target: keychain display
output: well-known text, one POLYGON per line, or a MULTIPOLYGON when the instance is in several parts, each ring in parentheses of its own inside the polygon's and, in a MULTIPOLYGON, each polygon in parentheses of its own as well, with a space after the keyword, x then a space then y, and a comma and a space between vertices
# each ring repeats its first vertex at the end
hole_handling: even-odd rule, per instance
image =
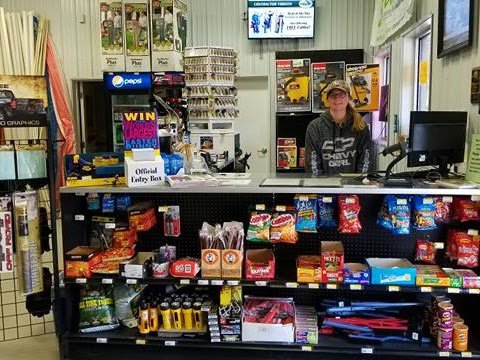
POLYGON ((338 232, 345 234, 358 234, 362 231, 362 226, 360 222, 359 215, 361 208, 358 196, 356 195, 340 195, 338 199, 339 215, 339 219, 338 232))

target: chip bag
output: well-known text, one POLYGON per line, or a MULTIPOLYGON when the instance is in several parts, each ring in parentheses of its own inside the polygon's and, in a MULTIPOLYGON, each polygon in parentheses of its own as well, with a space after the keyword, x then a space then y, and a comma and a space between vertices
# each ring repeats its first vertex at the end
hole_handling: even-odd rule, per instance
POLYGON ((318 227, 320 228, 324 227, 325 228, 333 228, 337 227, 337 222, 335 216, 335 199, 332 197, 319 197, 317 202, 318 204, 318 227))
POLYGON ((299 232, 316 233, 317 231, 316 227, 317 223, 317 197, 315 194, 311 195, 303 195, 297 194, 294 199, 296 214, 296 230, 299 232))
POLYGON ((409 199, 405 197, 399 197, 392 195, 386 195, 379 213, 377 223, 386 228, 393 231, 394 234, 403 235, 408 235, 410 232, 410 206, 409 199))
POLYGON ((442 197, 436 197, 435 199, 434 197, 435 211, 435 221, 437 224, 442 223, 449 223, 451 219, 451 214, 450 216, 451 208, 451 202, 447 201, 442 197))
POLYGON ((271 215, 265 212, 259 212, 255 211, 251 213, 249 225, 247 232, 247 240, 255 242, 269 242, 270 237, 270 233, 271 215))
POLYGON ((358 234, 361 232, 362 228, 359 218, 359 214, 361 209, 358 196, 356 195, 341 195, 338 200, 339 212, 339 221, 338 232, 345 234, 358 234))
POLYGON ((435 216, 436 207, 434 203, 433 198, 421 196, 416 194, 413 199, 414 225, 415 229, 424 231, 436 229, 435 216))
POLYGON ((474 202, 468 199, 462 198, 455 198, 453 204, 453 217, 455 221, 463 222, 472 221, 480 221, 480 205, 478 202, 474 202))
POLYGON ((294 211, 293 213, 293 208, 288 208, 288 210, 284 212, 278 212, 274 214, 271 222, 270 235, 270 243, 288 243, 293 244, 298 241, 298 234, 295 228, 296 221, 294 211))
POLYGON ((416 244, 415 257, 415 261, 420 262, 422 262, 428 264, 435 264, 436 252, 435 244, 427 240, 417 240, 416 244))
POLYGON ((459 267, 460 266, 471 268, 475 268, 479 266, 479 241, 480 239, 478 235, 473 236, 469 236, 468 238, 464 238, 460 239, 457 243, 457 253, 458 259, 457 263, 459 267))

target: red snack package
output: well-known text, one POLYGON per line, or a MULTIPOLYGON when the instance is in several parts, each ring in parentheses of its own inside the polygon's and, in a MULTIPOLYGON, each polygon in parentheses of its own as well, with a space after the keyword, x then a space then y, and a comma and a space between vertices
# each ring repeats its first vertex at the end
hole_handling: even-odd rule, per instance
POLYGON ((296 219, 295 214, 292 207, 292 209, 287 209, 290 211, 284 212, 279 212, 274 214, 271 222, 270 229, 270 243, 288 243, 293 244, 298 241, 298 234, 295 229, 296 219))
POLYGON ((339 221, 338 232, 345 234, 358 234, 361 232, 362 228, 359 218, 359 215, 361 208, 358 197, 357 195, 341 195, 338 199, 339 217, 339 221))
POLYGON ((470 236, 467 238, 462 238, 458 241, 457 245, 458 265, 471 268, 479 267, 479 260, 478 262, 479 254, 479 244, 480 240, 479 236, 470 236))
POLYGON ((415 257, 415 261, 424 262, 422 263, 431 264, 435 264, 436 252, 435 244, 427 240, 417 240, 416 244, 415 257))
POLYGON ((438 223, 449 223, 451 219, 451 214, 450 216, 451 208, 451 196, 450 199, 446 199, 446 197, 438 197, 434 199, 435 209, 435 222, 438 223))
POLYGON ((462 198, 455 198, 453 204, 453 208, 454 220, 462 222, 471 221, 480 221, 480 206, 478 202, 474 202, 468 199, 462 198))

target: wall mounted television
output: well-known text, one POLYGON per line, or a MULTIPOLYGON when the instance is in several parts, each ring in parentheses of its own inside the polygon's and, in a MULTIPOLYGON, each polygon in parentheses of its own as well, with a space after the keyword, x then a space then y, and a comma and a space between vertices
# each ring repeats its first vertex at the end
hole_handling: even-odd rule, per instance
POLYGON ((314 38, 315 0, 294 0, 288 1, 284 0, 274 1, 268 1, 248 0, 248 39, 309 39, 314 38))

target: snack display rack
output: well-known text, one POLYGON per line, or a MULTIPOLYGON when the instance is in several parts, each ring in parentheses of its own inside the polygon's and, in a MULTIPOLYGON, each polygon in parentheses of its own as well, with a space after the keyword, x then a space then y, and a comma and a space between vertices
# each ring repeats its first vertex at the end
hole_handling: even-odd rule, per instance
MULTIPOLYGON (((120 359, 127 359, 141 352, 144 359, 158 358, 160 350, 162 356, 176 358, 191 356, 201 359, 216 357, 238 359, 255 356, 263 358, 326 358, 375 358, 381 356, 417 359, 445 357, 459 358, 463 357, 480 358, 480 344, 478 340, 478 297, 480 289, 469 289, 445 287, 350 284, 300 283, 296 279, 295 260, 299 254, 319 254, 321 241, 334 240, 343 242, 346 262, 359 262, 368 257, 396 257, 412 259, 416 241, 421 238, 436 238, 439 243, 443 241, 447 229, 441 227, 428 232, 412 231, 410 235, 395 235, 376 224, 378 210, 385 194, 467 196, 480 197, 480 190, 421 188, 334 188, 260 187, 262 180, 254 178, 248 186, 215 188, 195 187, 183 189, 174 189, 167 186, 131 189, 120 187, 65 188, 61 190, 63 233, 63 247, 66 252, 76 246, 88 244, 88 213, 85 200, 86 194, 129 194, 134 202, 149 200, 158 206, 172 203, 181 207, 181 236, 168 244, 175 245, 178 257, 200 257, 198 233, 203 221, 211 223, 236 220, 248 224, 249 208, 252 204, 264 204, 268 207, 293 202, 295 194, 357 194, 362 206, 360 217, 363 227, 360 235, 339 234, 335 229, 324 229, 314 234, 301 233, 297 244, 272 244, 276 265, 275 280, 261 280, 205 278, 148 278, 137 279, 114 276, 96 276, 89 278, 64 278, 65 295, 60 323, 62 355, 70 359, 81 359, 88 355, 92 359, 114 356, 120 359), (217 294, 221 285, 242 285, 243 295, 288 297, 294 299, 296 305, 314 306, 328 298, 355 300, 375 299, 399 302, 414 301, 429 303, 433 295, 448 295, 461 311, 471 330, 468 351, 441 351, 434 344, 394 343, 375 344, 350 342, 346 339, 319 334, 318 345, 304 345, 293 343, 240 342, 213 342, 208 338, 166 338, 153 335, 141 336, 136 329, 120 328, 107 332, 84 334, 78 331, 78 304, 80 287, 92 284, 113 284, 118 283, 182 287, 205 287, 217 294)), ((137 247, 137 251, 150 251, 166 243, 160 224, 151 230, 141 234, 137 247)), ((245 242, 246 249, 262 248, 258 243, 245 242)))

